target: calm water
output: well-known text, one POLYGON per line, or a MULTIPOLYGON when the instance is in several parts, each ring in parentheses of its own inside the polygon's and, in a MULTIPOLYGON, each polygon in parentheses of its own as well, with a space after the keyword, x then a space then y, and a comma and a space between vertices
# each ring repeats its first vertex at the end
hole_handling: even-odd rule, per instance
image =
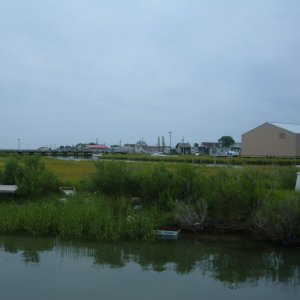
POLYGON ((66 242, 50 239, 7 236, 0 236, 0 300, 32 299, 131 299, 232 299, 300 299, 300 249, 289 249, 274 247, 268 244, 258 243, 232 236, 226 238, 219 236, 200 236, 167 241, 163 240, 152 242, 121 242, 113 243, 72 241, 66 242))

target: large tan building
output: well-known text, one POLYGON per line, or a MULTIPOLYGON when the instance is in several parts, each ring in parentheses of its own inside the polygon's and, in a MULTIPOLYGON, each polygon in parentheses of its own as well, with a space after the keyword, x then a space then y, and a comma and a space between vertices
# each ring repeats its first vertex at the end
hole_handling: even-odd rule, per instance
POLYGON ((267 122, 247 132, 242 135, 242 156, 247 157, 265 157, 269 156, 276 157, 300 157, 300 125, 294 124, 270 123, 267 122))

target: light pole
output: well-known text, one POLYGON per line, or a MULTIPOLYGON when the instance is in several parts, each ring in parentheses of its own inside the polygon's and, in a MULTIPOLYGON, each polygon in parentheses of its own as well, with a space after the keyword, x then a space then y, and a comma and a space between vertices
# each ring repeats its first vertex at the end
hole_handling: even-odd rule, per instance
POLYGON ((168 132, 170 136, 170 156, 171 154, 171 138, 172 132, 170 131, 168 132))
POLYGON ((217 149, 215 145, 214 150, 214 165, 216 165, 216 155, 217 149))

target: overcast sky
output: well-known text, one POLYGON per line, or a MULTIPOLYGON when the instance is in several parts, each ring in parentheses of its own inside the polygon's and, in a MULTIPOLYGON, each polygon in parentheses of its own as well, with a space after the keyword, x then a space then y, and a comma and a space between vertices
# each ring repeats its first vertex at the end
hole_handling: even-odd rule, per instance
POLYGON ((300 0, 135 0, 0 0, 0 148, 16 148, 20 138, 22 148, 36 148, 42 146, 72 145, 81 142, 99 142, 108 145, 123 143, 134 143, 141 139, 152 145, 157 144, 157 136, 164 136, 169 145, 169 131, 173 132, 172 145, 183 140, 192 144, 207 141, 215 141, 224 135, 230 135, 237 141, 241 141, 241 134, 265 122, 300 123, 300 0))

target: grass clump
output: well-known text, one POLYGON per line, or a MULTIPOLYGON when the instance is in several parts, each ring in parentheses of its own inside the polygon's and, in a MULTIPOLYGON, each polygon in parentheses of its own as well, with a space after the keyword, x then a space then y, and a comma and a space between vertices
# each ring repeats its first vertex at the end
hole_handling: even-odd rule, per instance
POLYGON ((55 174, 47 169, 45 165, 42 161, 39 156, 28 156, 23 159, 21 163, 14 158, 5 161, 2 173, 0 177, 3 184, 10 184, 18 186, 17 194, 24 196, 37 195, 46 194, 55 191, 59 187, 59 182, 55 174))
POLYGON ((94 175, 89 179, 87 188, 90 190, 96 191, 101 193, 115 197, 128 194, 130 189, 130 175, 128 171, 127 166, 125 162, 117 162, 113 161, 108 163, 98 162, 95 163, 96 171, 94 175))
POLYGON ((16 203, 0 203, 0 233, 25 233, 37 235, 51 235, 58 236, 62 238, 81 238, 101 240, 134 239, 151 239, 153 235, 152 231, 160 221, 161 216, 154 210, 149 210, 141 212, 135 212, 129 201, 122 197, 114 200, 102 197, 84 198, 80 196, 64 202, 54 199, 44 201, 26 202, 21 205, 16 205, 16 203))
POLYGON ((255 210, 251 216, 250 223, 255 233, 261 233, 271 240, 276 240, 286 241, 290 236, 297 237, 299 240, 300 234, 300 194, 286 191, 278 190, 279 191, 274 191, 266 198, 262 202, 260 207, 256 210, 255 210))
POLYGON ((1 181, 9 184, 17 183, 19 187, 18 203, 1 203, 0 232, 23 232, 37 234, 54 234, 65 238, 74 237, 83 237, 96 239, 151 238, 153 229, 159 225, 177 224, 182 228, 195 231, 204 230, 245 232, 263 235, 273 240, 282 240, 288 235, 294 235, 300 238, 300 229, 299 194, 293 191, 295 184, 297 170, 292 167, 252 167, 234 168, 230 167, 206 168, 190 164, 170 164, 157 162, 149 164, 128 164, 122 161, 99 161, 94 164, 94 171, 80 183, 76 181, 79 195, 65 202, 54 200, 45 200, 45 195, 50 194, 58 189, 59 182, 55 175, 46 168, 44 162, 37 157, 30 156, 21 161, 5 160, 1 174, 1 181), (133 200, 144 208, 139 212, 135 210, 133 200))

